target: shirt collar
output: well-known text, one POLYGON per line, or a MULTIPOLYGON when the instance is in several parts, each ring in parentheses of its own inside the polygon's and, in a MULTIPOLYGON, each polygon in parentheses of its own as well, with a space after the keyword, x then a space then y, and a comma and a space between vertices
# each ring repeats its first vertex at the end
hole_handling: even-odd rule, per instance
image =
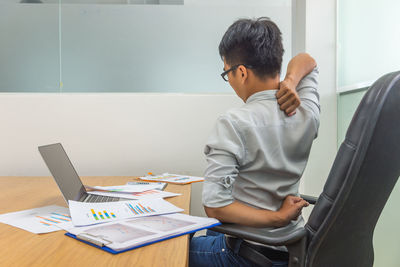
POLYGON ((275 89, 273 90, 266 90, 255 93, 248 98, 246 102, 246 104, 257 101, 271 99, 276 99, 276 92, 279 90, 275 89))

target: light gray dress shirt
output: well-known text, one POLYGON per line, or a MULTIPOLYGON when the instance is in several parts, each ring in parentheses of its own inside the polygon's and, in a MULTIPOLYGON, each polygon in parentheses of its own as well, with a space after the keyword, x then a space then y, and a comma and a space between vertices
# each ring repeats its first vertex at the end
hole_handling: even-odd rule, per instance
MULTIPOLYGON (((316 67, 312 72, 302 79, 296 89, 301 100, 301 104, 297 109, 295 115, 289 117, 280 109, 275 95, 278 90, 268 90, 259 92, 250 96, 242 107, 229 110, 226 114, 219 117, 205 147, 205 153, 208 165, 205 172, 205 180, 203 190, 203 205, 209 207, 221 207, 229 205, 236 200, 253 207, 275 211, 279 210, 285 197, 289 195, 298 195, 299 182, 307 163, 312 143, 318 132, 320 108, 317 87, 318 70, 316 67)), ((296 222, 292 221, 291 224, 297 224, 304 221, 300 218, 296 222)))

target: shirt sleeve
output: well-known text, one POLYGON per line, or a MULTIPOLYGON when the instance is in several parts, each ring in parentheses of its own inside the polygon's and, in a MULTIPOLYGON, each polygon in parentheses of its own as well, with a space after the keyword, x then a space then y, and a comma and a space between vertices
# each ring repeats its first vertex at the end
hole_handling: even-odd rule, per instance
POLYGON ((231 204, 234 200, 232 193, 233 186, 238 173, 238 169, 244 155, 244 148, 241 136, 237 128, 232 120, 225 116, 221 116, 218 120, 206 144, 204 152, 206 156, 207 166, 205 173, 205 180, 203 186, 203 193, 202 195, 203 205, 209 207, 222 207, 231 204))
POLYGON ((319 117, 320 109, 318 88, 318 81, 319 71, 317 67, 315 67, 311 72, 300 81, 296 89, 298 93, 299 97, 301 101, 304 105, 305 106, 313 112, 316 117, 319 117))

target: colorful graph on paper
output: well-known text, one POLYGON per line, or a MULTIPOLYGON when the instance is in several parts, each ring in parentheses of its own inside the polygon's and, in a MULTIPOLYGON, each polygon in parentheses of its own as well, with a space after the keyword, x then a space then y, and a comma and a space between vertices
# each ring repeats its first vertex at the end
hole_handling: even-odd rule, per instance
POLYGON ((2 222, 25 230, 36 234, 43 233, 47 233, 60 230, 61 229, 65 229, 73 226, 72 224, 72 220, 69 213, 69 209, 65 207, 55 206, 57 205, 52 205, 43 207, 31 209, 8 213, 0 215, 0 222, 2 222))
POLYGON ((93 209, 91 209, 92 216, 93 216, 95 220, 104 220, 116 218, 118 217, 112 212, 107 212, 106 210, 100 211, 96 211, 93 209))
POLYGON ((138 196, 151 195, 158 194, 161 192, 158 190, 148 190, 143 192, 137 193, 133 193, 134 196, 138 196))
POLYGON ((58 224, 67 222, 71 222, 71 217, 67 214, 55 212, 52 212, 49 214, 38 216, 36 216, 36 217, 42 225, 49 226, 57 225, 58 224))
POLYGON ((132 213, 136 215, 143 214, 149 214, 157 212, 149 206, 146 207, 139 203, 137 205, 133 205, 129 203, 124 204, 127 206, 132 213))

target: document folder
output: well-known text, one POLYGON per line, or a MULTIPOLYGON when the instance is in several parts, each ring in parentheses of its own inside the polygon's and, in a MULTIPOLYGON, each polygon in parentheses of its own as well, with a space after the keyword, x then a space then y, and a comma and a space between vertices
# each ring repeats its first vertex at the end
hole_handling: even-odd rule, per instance
POLYGON ((139 218, 135 219, 87 227, 79 227, 79 230, 75 229, 64 235, 66 235, 85 243, 113 254, 117 254, 162 241, 184 235, 193 233, 197 231, 214 227, 221 224, 218 220, 211 218, 206 218, 191 216, 183 214, 172 214, 168 215, 163 215, 139 218), (115 235, 116 232, 125 231, 124 233, 115 235), (154 228, 145 229, 150 225, 154 228), (132 240, 129 239, 131 234, 132 240), (160 229, 154 229, 158 227, 160 229), (90 233, 94 232, 98 234, 90 233))

